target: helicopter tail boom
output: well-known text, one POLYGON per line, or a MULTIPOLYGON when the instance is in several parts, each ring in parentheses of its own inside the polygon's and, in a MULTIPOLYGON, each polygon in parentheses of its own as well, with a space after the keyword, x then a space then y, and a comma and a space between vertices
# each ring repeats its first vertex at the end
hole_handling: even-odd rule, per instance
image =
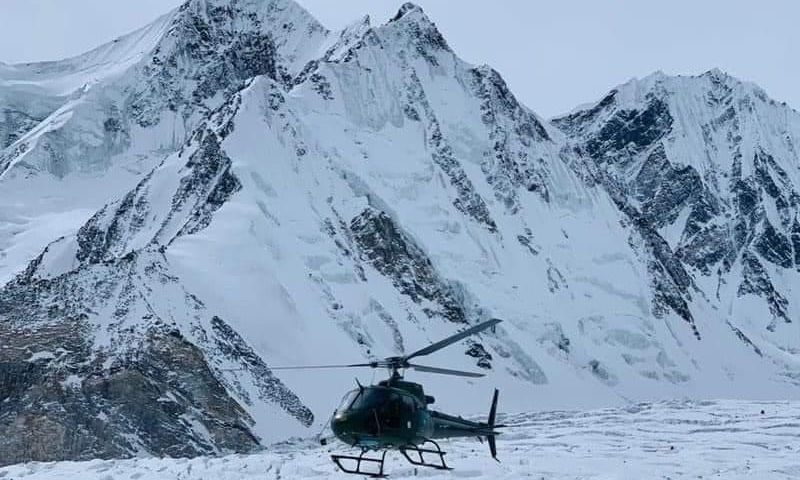
POLYGON ((435 411, 430 412, 434 422, 434 429, 433 438, 474 437, 485 437, 488 441, 491 455, 496 461, 497 455, 495 438, 500 432, 496 430, 505 426, 495 424, 499 391, 495 389, 487 423, 473 421, 435 411))

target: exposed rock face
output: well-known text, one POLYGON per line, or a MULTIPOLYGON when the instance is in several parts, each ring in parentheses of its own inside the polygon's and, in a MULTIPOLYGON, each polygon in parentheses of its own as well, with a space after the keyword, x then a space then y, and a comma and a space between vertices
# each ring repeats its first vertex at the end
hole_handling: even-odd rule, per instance
POLYGON ((311 424, 314 415, 280 382, 240 336, 218 317, 211 317, 194 297, 183 290, 183 318, 170 315, 158 304, 166 289, 179 288, 180 279, 171 275, 160 254, 153 251, 133 251, 120 258, 93 263, 53 278, 41 279, 34 263, 28 271, 0 290, 0 315, 4 319, 2 335, 7 340, 0 351, 0 381, 5 402, 0 417, 5 434, 0 450, 7 462, 38 460, 108 458, 132 455, 143 450, 159 455, 180 456, 250 451, 260 446, 260 439, 251 431, 253 420, 242 406, 257 400, 274 402, 304 424, 311 424), (240 365, 255 387, 255 399, 227 378, 212 361, 240 365))
POLYGON ((494 186, 496 198, 502 201, 511 212, 515 213, 519 208, 516 191, 522 186, 529 191, 539 193, 544 201, 548 202, 550 196, 547 185, 547 170, 541 167, 541 159, 532 158, 536 154, 535 145, 552 140, 539 119, 516 100, 499 74, 496 71, 483 67, 472 70, 472 74, 476 96, 481 100, 481 119, 490 131, 489 137, 492 142, 492 154, 488 155, 482 166, 488 182, 494 186))
POLYGON ((484 348, 482 344, 472 341, 468 341, 469 349, 464 353, 467 355, 473 357, 477 359, 477 366, 481 368, 489 370, 492 368, 491 365, 492 355, 484 348))
POLYGON ((435 304, 424 308, 429 316, 440 315, 455 323, 466 323, 467 319, 463 308, 446 282, 441 278, 424 252, 406 235, 400 230, 392 219, 383 212, 368 209, 352 220, 350 227, 353 233, 354 238, 360 249, 362 259, 368 262, 382 274, 392 279, 395 286, 401 293, 408 296, 415 302, 427 301, 435 304))
POLYGON ((181 337, 180 332, 152 331, 133 357, 113 361, 110 366, 104 364, 107 358, 93 355, 86 324, 78 320, 3 331, 4 338, 16 338, 15 344, 4 344, 0 370, 3 398, 12 408, 4 408, 0 422, 4 433, 0 446, 4 464, 31 461, 49 461, 63 459, 117 458, 131 455, 143 449, 154 454, 178 457, 251 450, 260 444, 250 430, 251 421, 244 411, 227 393, 208 366, 201 351, 181 337), (198 422, 208 431, 206 439, 192 435, 198 422))
MULTIPOLYGON (((519 102, 495 70, 462 62, 418 6, 406 3, 389 22, 376 27, 366 18, 339 32, 330 32, 290 0, 192 0, 141 31, 72 60, 0 69, 0 190, 15 200, 0 207, 0 463, 152 455, 186 456, 252 451, 274 441, 318 433, 330 412, 332 388, 353 382, 350 371, 326 370, 323 378, 276 369, 275 365, 316 365, 402 354, 485 318, 502 317, 506 322, 429 360, 486 372, 490 382, 523 394, 506 397, 506 410, 529 409, 532 397, 545 409, 605 405, 618 401, 683 396, 797 396, 800 269, 800 114, 767 98, 761 90, 715 71, 696 77, 653 76, 617 87, 596 104, 547 122, 519 102), (36 78, 42 94, 23 93, 17 86, 36 78)), ((487 383, 461 383, 432 393, 466 412, 483 410, 487 383)))
POLYGON ((179 8, 174 26, 154 51, 150 60, 142 66, 142 81, 134 87, 127 105, 132 117, 143 127, 153 126, 160 121, 165 100, 168 109, 186 116, 191 115, 191 109, 207 109, 207 101, 218 94, 229 95, 243 88, 245 80, 262 74, 277 81, 288 76, 286 65, 281 65, 268 20, 259 15, 260 11, 246 2, 193 1, 185 3, 179 8))
POLYGON ((0 126, 0 150, 4 149, 18 140, 20 136, 34 127, 44 119, 40 118, 35 118, 29 115, 27 112, 14 110, 7 108, 2 111, 0 126))

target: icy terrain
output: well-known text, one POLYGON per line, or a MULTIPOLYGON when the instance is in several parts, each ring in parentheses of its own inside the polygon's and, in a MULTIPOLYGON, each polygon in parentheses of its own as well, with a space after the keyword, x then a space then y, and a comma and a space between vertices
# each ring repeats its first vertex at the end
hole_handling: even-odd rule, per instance
POLYGON ((444 406, 455 412, 482 412, 492 388, 499 387, 508 411, 561 408, 593 408, 669 398, 797 399, 800 390, 800 115, 758 88, 715 70, 691 78, 657 74, 619 86, 595 103, 548 122, 517 101, 497 71, 462 61, 420 7, 406 3, 385 23, 365 18, 338 32, 329 31, 292 0, 192 0, 150 25, 73 60, 0 67, 0 427, 0 464, 47 460, 247 453, 289 437, 307 437, 323 427, 337 397, 359 377, 364 384, 376 378, 372 371, 284 371, 271 366, 358 362, 408 352, 482 320, 501 317, 504 324, 429 358, 433 365, 485 372, 488 377, 474 381, 417 375, 444 406))
MULTIPOLYGON (((387 472, 392 479, 419 478, 442 478, 568 480, 723 479, 793 480, 800 476, 800 405, 796 402, 757 402, 722 401, 701 403, 679 402, 634 405, 630 407, 589 411, 560 411, 506 416, 503 421, 513 426, 498 442, 500 462, 493 462, 485 446, 472 439, 443 442, 448 464, 456 470, 448 472, 410 467, 397 453, 387 455, 387 472)), ((323 478, 361 478, 338 473, 328 457, 342 448, 320 448, 310 440, 274 445, 261 453, 213 458, 179 459, 147 459, 23 464, 0 469, 0 478, 7 480, 158 480, 169 478, 188 480, 248 480, 323 478)))

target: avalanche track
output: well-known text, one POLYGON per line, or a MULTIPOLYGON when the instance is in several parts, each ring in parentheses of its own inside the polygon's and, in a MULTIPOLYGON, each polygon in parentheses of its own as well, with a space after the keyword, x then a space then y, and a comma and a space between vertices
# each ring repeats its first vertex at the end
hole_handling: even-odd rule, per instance
MULTIPOLYGON (((729 480, 748 478, 761 479, 797 479, 800 475, 800 402, 749 402, 725 400, 702 402, 675 402, 633 405, 628 407, 587 411, 560 411, 507 415, 503 422, 513 425, 499 444, 501 463, 493 462, 478 441, 452 441, 444 444, 453 471, 415 470, 393 453, 387 454, 387 471, 392 479, 420 477, 438 478, 513 479, 694 479, 723 478, 729 480)), ((20 464, 0 469, 0 478, 4 480, 74 479, 93 480, 149 479, 179 478, 183 480, 205 479, 226 480, 256 479, 353 478, 335 470, 328 457, 332 447, 317 447, 311 439, 274 445, 262 453, 214 458, 176 459, 143 458, 130 460, 20 464)))

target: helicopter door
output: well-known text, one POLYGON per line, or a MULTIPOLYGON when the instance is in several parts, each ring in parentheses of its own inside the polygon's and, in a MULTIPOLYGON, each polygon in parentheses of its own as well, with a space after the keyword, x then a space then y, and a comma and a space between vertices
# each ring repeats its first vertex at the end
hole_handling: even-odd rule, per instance
POLYGON ((403 396, 402 399, 403 405, 403 409, 405 420, 405 425, 402 426, 409 430, 414 428, 413 421, 415 417, 414 413, 416 412, 416 404, 413 398, 409 396, 403 396))
POLYGON ((388 400, 385 405, 386 406, 385 415, 385 421, 388 428, 397 429, 401 427, 402 416, 402 400, 400 394, 393 393, 389 395, 388 400))

